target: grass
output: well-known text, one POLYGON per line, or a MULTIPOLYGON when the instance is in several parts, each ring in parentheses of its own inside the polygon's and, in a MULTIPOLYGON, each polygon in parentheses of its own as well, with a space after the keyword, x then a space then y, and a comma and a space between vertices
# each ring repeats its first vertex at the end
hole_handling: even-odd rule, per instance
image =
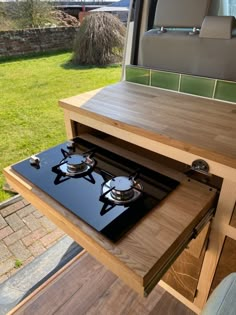
POLYGON ((21 260, 17 259, 16 258, 14 266, 16 269, 20 268, 23 264, 23 262, 21 260))
POLYGON ((2 190, 5 180, 2 174, 2 169, 7 166, 38 152, 64 141, 66 138, 63 117, 63 113, 58 104, 58 99, 69 97, 83 92, 101 87, 118 81, 121 76, 121 66, 116 65, 107 67, 75 67, 69 61, 71 57, 71 53, 63 53, 51 56, 44 56, 28 59, 19 59, 0 63, 0 173, 0 202, 12 196, 8 193, 2 190))

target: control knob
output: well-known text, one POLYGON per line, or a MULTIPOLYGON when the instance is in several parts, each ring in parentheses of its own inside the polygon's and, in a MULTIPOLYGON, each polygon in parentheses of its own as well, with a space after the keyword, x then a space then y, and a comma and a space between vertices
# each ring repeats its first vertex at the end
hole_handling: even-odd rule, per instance
POLYGON ((34 166, 39 167, 40 163, 40 158, 35 155, 33 155, 29 158, 31 159, 29 160, 31 165, 34 166))
POLYGON ((67 149, 69 150, 73 150, 74 152, 75 146, 75 142, 73 141, 68 141, 67 144, 67 149))

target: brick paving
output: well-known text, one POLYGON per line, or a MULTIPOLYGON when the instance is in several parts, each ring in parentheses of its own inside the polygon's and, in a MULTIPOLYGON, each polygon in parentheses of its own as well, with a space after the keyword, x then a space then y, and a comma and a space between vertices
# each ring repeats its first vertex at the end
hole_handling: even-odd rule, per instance
POLYGON ((59 229, 55 225, 24 199, 20 197, 12 198, 12 201, 0 204, 0 283, 3 282, 20 269, 26 265, 53 245, 65 235, 63 231, 59 229), (18 261, 22 263, 21 267, 16 268, 16 263, 18 261))

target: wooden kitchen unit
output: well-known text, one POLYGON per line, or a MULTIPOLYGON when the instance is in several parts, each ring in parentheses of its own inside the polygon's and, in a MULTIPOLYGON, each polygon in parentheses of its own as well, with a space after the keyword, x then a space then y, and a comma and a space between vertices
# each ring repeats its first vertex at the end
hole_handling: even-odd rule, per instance
POLYGON ((225 240, 230 239, 236 245, 236 226, 233 214, 236 198, 236 144, 235 140, 236 128, 235 120, 236 108, 233 104, 143 86, 123 81, 117 84, 59 101, 64 113, 68 140, 78 136, 118 154, 126 156, 130 159, 175 179, 180 182, 179 186, 117 242, 112 242, 89 226, 31 183, 20 176, 10 167, 4 170, 8 183, 13 187, 80 244, 93 256, 113 272, 139 294, 147 296, 158 283, 195 312, 199 313, 207 300, 213 281, 218 281, 216 270, 221 270, 219 274, 225 274, 217 261, 224 261, 224 255, 230 251, 224 249, 224 242, 228 248, 232 248, 232 244, 225 240), (191 169, 192 163, 200 158, 209 164, 209 172, 199 173, 191 169), (212 216, 214 207, 216 211, 213 220, 212 216))

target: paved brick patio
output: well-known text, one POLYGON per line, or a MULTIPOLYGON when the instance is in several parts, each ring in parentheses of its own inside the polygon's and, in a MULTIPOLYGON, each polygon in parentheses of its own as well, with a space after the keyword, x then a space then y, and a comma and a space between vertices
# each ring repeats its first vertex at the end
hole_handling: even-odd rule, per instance
POLYGON ((25 200, 18 196, 8 202, 0 204, 0 284, 7 279, 13 274, 26 265, 53 245, 63 236, 65 235, 64 232, 59 229, 50 221, 25 200), (16 261, 18 260, 23 263, 20 268, 16 268, 16 261))

